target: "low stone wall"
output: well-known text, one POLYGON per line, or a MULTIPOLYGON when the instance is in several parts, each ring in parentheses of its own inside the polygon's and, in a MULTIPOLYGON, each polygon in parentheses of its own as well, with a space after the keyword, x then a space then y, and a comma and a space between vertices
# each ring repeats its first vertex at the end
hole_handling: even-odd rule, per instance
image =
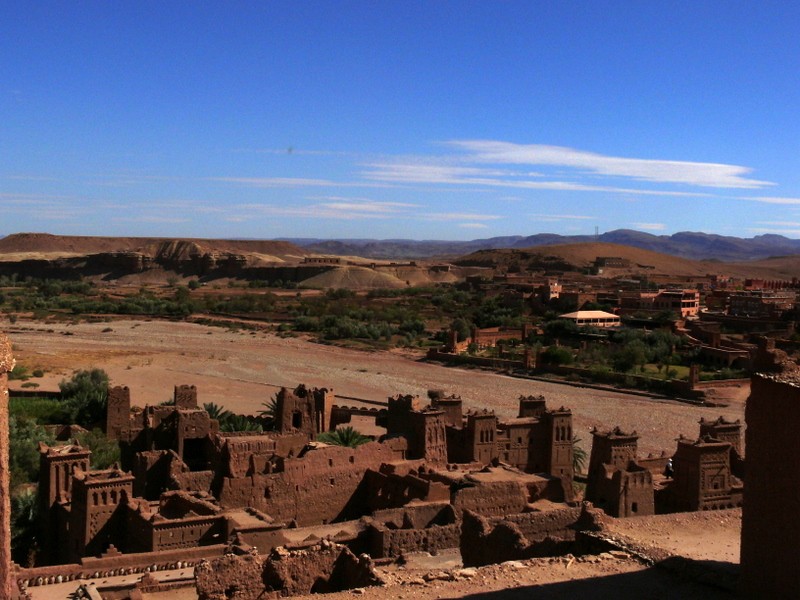
POLYGON ((740 379, 731 379, 709 380, 697 382, 694 386, 694 389, 704 390, 707 389, 720 388, 750 386, 750 378, 742 378, 740 379))
POLYGON ((471 511, 465 511, 463 515, 460 544, 462 558, 464 566, 479 566, 507 561, 562 554, 573 550, 578 533, 582 531, 597 531, 603 528, 603 513, 585 503, 581 508, 568 508, 550 511, 508 515, 502 518, 485 518, 471 511))
POLYGON ((418 529, 390 529, 386 527, 373 524, 368 531, 370 554, 374 559, 399 557, 402 553, 421 551, 432 553, 451 548, 458 548, 461 528, 459 523, 445 525, 433 525, 429 527, 418 529))
POLYGON ((457 365, 468 364, 500 370, 521 369, 525 366, 523 361, 497 358, 480 357, 462 354, 454 354, 445 352, 435 349, 430 349, 426 355, 429 360, 435 360, 457 365))
POLYGON ((316 545, 302 550, 274 549, 267 558, 253 552, 238 556, 230 554, 211 562, 204 561, 195 569, 198 600, 269 600, 274 598, 313 593, 324 593, 381 584, 381 580, 375 572, 371 559, 366 555, 356 556, 344 546, 323 540, 316 545))
POLYGON ((133 554, 114 554, 109 556, 84 558, 78 563, 18 569, 15 574, 20 590, 34 586, 55 584, 67 581, 124 575, 182 568, 193 567, 198 561, 223 555, 226 545, 217 545, 149 553, 133 554))
POLYGON ((556 510, 508 515, 500 519, 489 519, 490 523, 496 524, 502 521, 506 521, 515 524, 523 535, 531 542, 539 542, 548 537, 556 539, 573 541, 575 537, 575 529, 572 528, 581 516, 581 508, 566 508, 556 510))

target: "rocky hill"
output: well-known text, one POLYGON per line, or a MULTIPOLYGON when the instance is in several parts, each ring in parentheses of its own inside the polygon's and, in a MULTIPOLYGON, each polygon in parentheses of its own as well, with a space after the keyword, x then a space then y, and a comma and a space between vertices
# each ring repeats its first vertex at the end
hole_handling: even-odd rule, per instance
POLYGON ((285 241, 178 239, 156 238, 128 238, 73 236, 61 236, 39 233, 19 233, 0 239, 0 274, 21 274, 43 278, 76 278, 85 276, 115 279, 133 275, 167 273, 199 277, 240 277, 247 272, 298 264, 310 252, 285 241))
POLYGON ((557 234, 543 233, 527 236, 508 236, 467 241, 405 240, 336 240, 296 239, 290 240, 309 251, 340 255, 355 255, 372 258, 421 258, 437 256, 460 256, 481 250, 507 248, 526 248, 553 245, 596 242, 619 244, 692 259, 709 259, 727 261, 747 261, 775 256, 800 254, 800 241, 782 236, 769 234, 746 238, 742 238, 697 232, 681 232, 671 235, 657 235, 631 230, 621 229, 604 233, 597 237, 589 235, 575 236, 562 236, 557 234))
POLYGON ((260 255, 280 261, 289 258, 295 259, 310 254, 309 251, 287 241, 267 240, 232 240, 177 238, 106 237, 96 236, 65 236, 42 233, 17 233, 0 238, 0 254, 56 256, 73 256, 120 252, 134 252, 153 257, 162 254, 180 255, 187 256, 205 253, 255 255, 260 255))
POLYGON ((344 257, 338 261, 304 262, 304 258, 314 253, 286 241, 258 240, 229 240, 60 236, 41 233, 19 233, 0 239, 0 275, 35 278, 112 280, 133 284, 160 284, 175 278, 199 278, 205 281, 223 278, 277 282, 293 282, 302 287, 322 288, 345 287, 353 289, 393 288, 456 281, 464 278, 460 270, 438 269, 425 264, 366 261, 358 257, 344 257))
POLYGON ((454 259, 454 264, 464 267, 483 267, 505 271, 586 272, 598 256, 627 258, 631 267, 623 269, 605 269, 607 277, 638 273, 672 276, 702 276, 710 273, 728 275, 741 278, 785 279, 800 278, 800 257, 792 256, 737 263, 728 263, 712 260, 692 260, 627 245, 597 242, 537 246, 523 249, 507 249, 482 250, 454 259))

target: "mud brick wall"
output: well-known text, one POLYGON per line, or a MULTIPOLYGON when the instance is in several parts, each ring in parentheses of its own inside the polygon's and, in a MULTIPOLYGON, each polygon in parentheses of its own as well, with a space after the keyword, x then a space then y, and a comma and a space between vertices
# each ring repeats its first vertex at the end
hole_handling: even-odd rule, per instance
POLYGON ((152 531, 153 543, 152 547, 154 551, 173 550, 180 548, 191 548, 206 545, 214 545, 224 541, 224 536, 226 525, 224 517, 218 516, 209 516, 181 520, 174 523, 166 522, 154 523, 152 531))
POLYGON ((581 516, 581 508, 568 508, 557 510, 507 515, 501 519, 489 519, 490 523, 495 524, 502 520, 514 523, 525 537, 531 542, 543 541, 546 537, 571 541, 575 539, 575 530, 571 528, 581 516))
POLYGON ((11 598, 12 585, 10 539, 10 484, 9 461, 9 426, 7 374, 14 368, 14 361, 11 350, 11 345, 6 336, 0 333, 0 597, 11 598))
POLYGON ((457 516, 448 501, 444 502, 427 502, 423 504, 411 505, 399 508, 375 511, 372 515, 372 521, 379 525, 387 525, 393 528, 400 528, 410 524, 410 528, 423 528, 435 524, 443 525, 457 522, 457 516))
POLYGON ((384 473, 372 470, 368 470, 365 474, 366 490, 366 506, 371 511, 398 507, 406 504, 410 501, 416 499, 428 501, 450 501, 450 485, 428 479, 422 479, 410 473, 404 475, 393 473, 384 473))
POLYGON ((370 557, 363 555, 357 558, 347 547, 324 541, 306 550, 290 551, 280 548, 273 551, 265 562, 263 580, 271 590, 279 590, 285 596, 314 593, 325 593, 380 584, 380 580, 375 573, 370 557))
POLYGON ((227 555, 212 562, 203 561, 195 568, 196 587, 199 600, 228 600, 235 593, 236 600, 269 600, 279 598, 280 592, 266 592, 262 579, 263 565, 263 558, 255 553, 242 556, 227 555))
POLYGON ((524 484, 517 482, 493 482, 489 483, 483 483, 479 486, 461 489, 455 492, 453 500, 454 507, 460 511, 468 509, 487 517, 519 513, 527 507, 528 501, 528 493, 524 484))
POLYGON ((551 511, 510 515, 503 518, 485 518, 472 511, 464 511, 461 530, 460 547, 464 566, 476 566, 496 563, 511 560, 519 560, 540 556, 560 554, 570 550, 575 540, 577 530, 584 528, 594 529, 597 525, 591 515, 585 514, 581 508, 569 508, 551 511))
POLYGON ((106 434, 109 439, 119 439, 122 432, 130 429, 131 423, 131 416, 130 411, 131 407, 130 392, 129 387, 116 386, 108 389, 107 404, 106 434))
POLYGON ((424 551, 433 553, 441 550, 458 547, 460 539, 460 523, 440 526, 436 525, 427 528, 415 529, 391 529, 381 526, 371 526, 368 533, 370 554, 374 558, 380 558, 397 557, 406 552, 424 551))
POLYGON ((284 472, 240 478, 224 478, 219 497, 220 503, 223 507, 251 506, 268 514, 277 520, 288 522, 294 520, 301 526, 319 524, 349 517, 357 517, 364 512, 367 494, 355 494, 361 489, 365 471, 370 468, 378 468, 382 462, 391 462, 396 453, 392 444, 369 443, 355 449, 332 446, 311 451, 302 457, 284 460, 284 472))
POLYGON ((747 465, 745 475, 742 520, 741 568, 740 584, 742 594, 749 598, 775 598, 795 596, 800 588, 800 569, 797 564, 800 552, 800 442, 800 379, 795 373, 793 379, 782 376, 754 375, 750 395, 745 408, 747 465))
POLYGON ((169 481, 177 487, 169 489, 175 489, 187 491, 199 491, 210 492, 212 483, 214 478, 214 471, 199 471, 195 472, 183 472, 174 474, 169 481))
POLYGON ((192 385, 180 385, 174 387, 174 404, 177 409, 194 409, 198 408, 197 391, 196 386, 192 385))

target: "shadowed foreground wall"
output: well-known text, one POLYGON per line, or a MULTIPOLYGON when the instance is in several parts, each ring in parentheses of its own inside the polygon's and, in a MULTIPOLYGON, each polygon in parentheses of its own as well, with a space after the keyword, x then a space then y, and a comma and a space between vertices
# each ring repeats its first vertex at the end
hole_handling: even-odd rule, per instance
POLYGON ((745 477, 742 523, 741 564, 741 593, 748 598, 782 598, 795 597, 800 587, 800 483, 800 374, 796 372, 771 375, 754 375, 745 413, 747 463, 745 477))
POLYGON ((11 598, 11 583, 10 524, 10 484, 9 461, 9 425, 8 402, 7 375, 14 365, 10 343, 4 335, 0 333, 0 598, 11 598))

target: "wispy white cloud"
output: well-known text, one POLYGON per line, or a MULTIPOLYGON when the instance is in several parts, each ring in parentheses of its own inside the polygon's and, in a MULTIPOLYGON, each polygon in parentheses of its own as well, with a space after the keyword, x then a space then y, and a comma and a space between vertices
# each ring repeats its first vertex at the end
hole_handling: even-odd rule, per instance
POLYGON ((294 177, 213 177, 205 179, 208 181, 213 181, 225 183, 231 183, 258 188, 291 188, 314 187, 359 187, 378 188, 393 187, 386 184, 378 184, 373 182, 355 181, 337 181, 329 179, 294 177))
POLYGON ((225 212, 228 208, 210 203, 210 201, 189 199, 149 199, 147 200, 138 200, 122 202, 102 202, 96 205, 98 209, 111 210, 123 210, 130 211, 134 210, 151 211, 155 210, 162 211, 176 211, 206 214, 216 214, 225 212))
POLYGON ((115 222, 154 223, 163 223, 167 224, 174 223, 185 223, 190 222, 191 219, 187 218, 162 216, 160 215, 140 215, 136 216, 122 217, 123 216, 113 217, 111 220, 115 222))
POLYGON ((313 197, 313 196, 308 199, 319 200, 323 201, 315 206, 327 209, 368 213, 383 214, 394 214, 407 211, 406 209, 419 207, 419 205, 405 202, 377 201, 366 198, 354 198, 338 196, 331 196, 313 197))
POLYGON ((420 217, 426 220, 443 221, 468 221, 472 222, 491 221, 502 219, 503 217, 499 215, 468 213, 429 213, 420 215, 420 217))
POLYGON ((586 184, 567 181, 543 180, 534 180, 515 178, 513 171, 490 169, 475 167, 457 167, 446 165, 411 162, 409 163, 375 163, 364 165, 367 170, 362 173, 365 178, 387 183, 404 184, 426 184, 471 185, 537 190, 595 192, 607 192, 648 196, 700 197, 712 195, 707 193, 666 190, 640 189, 586 184))
POLYGON ((549 215, 551 214, 531 214, 530 217, 540 221, 547 221, 552 222, 564 220, 594 220, 598 217, 582 215, 562 214, 549 215))
POLYGON ((16 174, 18 175, 8 175, 1 177, 4 179, 19 181, 54 181, 58 180, 55 177, 36 175, 16 174))
POLYGON ((652 231, 662 231, 666 229, 666 225, 662 223, 656 223, 636 222, 630 224, 637 229, 652 231))
POLYGON ((407 213, 406 209, 416 205, 396 202, 356 201, 342 201, 340 202, 325 202, 301 206, 279 206, 268 204, 241 204, 229 208, 225 220, 236 222, 259 216, 286 217, 345 220, 350 219, 362 219, 397 218, 407 213))
POLYGON ((332 187, 338 183, 327 179, 303 178, 273 177, 252 178, 234 177, 214 177, 208 179, 213 181, 242 184, 254 187, 272 188, 273 187, 332 187))
POLYGON ((777 228, 789 228, 796 227, 800 228, 800 222, 780 221, 757 221, 756 224, 762 225, 773 226, 777 228))
POLYGON ((59 202, 76 199, 74 197, 58 195, 38 194, 4 193, 0 191, 0 200, 4 205, 13 204, 22 206, 25 205, 32 205, 53 204, 59 202))
POLYGON ((800 198, 794 197, 778 197, 758 196, 756 197, 741 197, 741 199, 771 204, 784 205, 800 205, 800 198))
POLYGON ((459 223, 457 226, 461 228, 470 229, 484 229, 488 228, 488 225, 484 223, 471 222, 469 223, 459 223))
POLYGON ((444 143, 448 146, 469 152, 468 160, 475 163, 501 164, 540 165, 571 168, 598 175, 629 178, 642 181, 720 188, 758 188, 774 184, 746 177, 753 169, 744 166, 715 163, 616 157, 565 147, 534 144, 519 144, 501 141, 483 140, 457 140, 444 143))

